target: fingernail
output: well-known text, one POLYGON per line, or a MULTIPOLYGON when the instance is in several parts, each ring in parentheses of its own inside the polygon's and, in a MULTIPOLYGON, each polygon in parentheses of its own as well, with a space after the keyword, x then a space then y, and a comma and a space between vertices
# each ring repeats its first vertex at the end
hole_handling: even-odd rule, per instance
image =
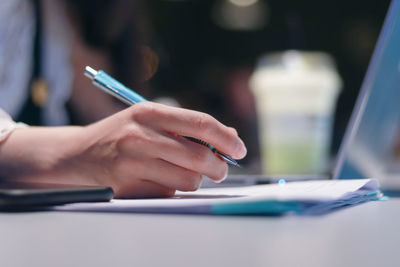
POLYGON ((200 179, 197 180, 196 187, 198 190, 200 188, 203 182, 203 178, 204 177, 200 176, 200 179))
POLYGON ((237 156, 238 158, 242 158, 246 156, 247 152, 247 149, 242 140, 238 138, 237 141, 236 145, 237 149, 237 156))

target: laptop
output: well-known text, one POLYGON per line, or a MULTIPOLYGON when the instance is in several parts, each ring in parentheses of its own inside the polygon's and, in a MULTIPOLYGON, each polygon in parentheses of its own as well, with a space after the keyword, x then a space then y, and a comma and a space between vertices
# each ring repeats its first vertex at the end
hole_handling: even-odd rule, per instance
POLYGON ((377 178, 383 188, 400 189, 400 157, 394 149, 400 135, 400 0, 393 0, 390 6, 364 80, 338 155, 336 165, 332 174, 332 179, 377 178))
POLYGON ((306 177, 302 175, 271 177, 259 175, 232 175, 221 185, 248 185, 258 183, 276 182, 280 179, 291 180, 332 179, 348 179, 375 178, 379 180, 381 188, 400 189, 400 155, 395 155, 394 149, 396 142, 400 137, 400 0, 392 0, 365 77, 351 117, 338 153, 336 162, 326 177, 306 177))

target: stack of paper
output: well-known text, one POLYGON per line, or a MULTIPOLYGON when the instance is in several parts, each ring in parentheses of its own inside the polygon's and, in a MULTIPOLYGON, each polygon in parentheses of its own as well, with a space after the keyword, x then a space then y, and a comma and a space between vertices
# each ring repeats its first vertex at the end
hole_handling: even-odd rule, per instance
POLYGON ((217 188, 202 189, 192 193, 177 193, 175 197, 164 199, 148 199, 114 200, 108 203, 79 203, 56 207, 57 210, 80 211, 119 212, 150 213, 208 214, 231 215, 279 215, 288 213, 307 214, 322 214, 343 207, 381 198, 378 181, 371 179, 362 179, 360 180, 329 180, 294 182, 279 184, 260 185, 243 187, 217 188))

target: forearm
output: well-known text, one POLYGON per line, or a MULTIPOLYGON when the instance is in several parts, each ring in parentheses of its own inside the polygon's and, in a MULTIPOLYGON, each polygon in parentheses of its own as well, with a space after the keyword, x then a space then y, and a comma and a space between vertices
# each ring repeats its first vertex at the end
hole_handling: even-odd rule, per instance
POLYGON ((46 182, 74 182, 73 180, 65 181, 65 175, 68 161, 65 161, 74 150, 74 146, 79 146, 79 133, 80 127, 31 127, 27 128, 14 130, 0 145, 0 175, 2 179, 15 180, 28 180, 32 179, 39 180, 46 182))

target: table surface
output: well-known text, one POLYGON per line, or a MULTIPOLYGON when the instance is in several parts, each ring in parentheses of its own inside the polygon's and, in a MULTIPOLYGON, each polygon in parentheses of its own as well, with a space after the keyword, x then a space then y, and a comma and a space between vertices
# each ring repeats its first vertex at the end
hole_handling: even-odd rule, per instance
POLYGON ((125 214, 116 213, 52 212, 9 213, 0 213, 0 266, 191 266, 375 266, 400 266, 400 198, 382 202, 371 202, 342 210, 322 216, 304 217, 295 216, 273 217, 254 217, 175 215, 125 214))

